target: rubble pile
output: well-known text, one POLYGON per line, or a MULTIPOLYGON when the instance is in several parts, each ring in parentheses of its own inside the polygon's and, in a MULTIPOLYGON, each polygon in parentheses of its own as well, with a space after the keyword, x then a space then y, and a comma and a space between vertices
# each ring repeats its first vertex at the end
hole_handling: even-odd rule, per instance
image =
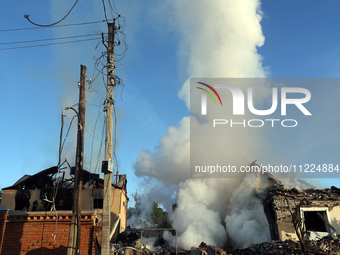
POLYGON ((338 254, 340 255, 340 244, 339 235, 337 236, 329 235, 317 241, 308 241, 306 245, 309 254, 338 254))
POLYGON ((297 199, 301 199, 305 198, 308 200, 339 200, 340 194, 340 189, 332 185, 331 189, 322 189, 324 190, 316 189, 307 189, 302 191, 298 191, 296 188, 288 189, 281 187, 283 188, 275 188, 275 190, 273 190, 269 191, 269 194, 273 197, 291 197, 297 199))
POLYGON ((253 254, 264 255, 298 255, 303 254, 300 248, 299 244, 298 244, 293 241, 289 240, 284 241, 278 240, 274 240, 276 241, 268 241, 263 243, 257 244, 251 243, 247 248, 243 249, 235 249, 231 251, 230 251, 226 254, 241 255, 249 255, 253 254))
POLYGON ((166 254, 170 255, 171 254, 175 255, 176 253, 175 248, 170 246, 162 237, 163 231, 155 229, 150 231, 144 231, 143 236, 142 235, 142 229, 134 229, 128 228, 117 237, 116 243, 111 243, 111 254, 126 255, 133 255, 133 254, 137 255, 144 254, 142 255, 161 254, 166 254))
MULTIPOLYGON (((247 248, 239 249, 234 249, 229 245, 225 246, 224 249, 213 245, 208 245, 203 242, 197 247, 192 247, 191 250, 178 250, 177 255, 255 255, 303 255, 303 250, 300 243, 289 239, 284 241, 279 240, 269 241, 262 243, 254 244, 256 243, 250 243, 247 248)), ((111 254, 126 255, 145 255, 158 254, 175 255, 176 251, 166 246, 162 247, 162 245, 155 247, 155 250, 151 250, 146 247, 143 240, 143 245, 141 242, 141 231, 137 229, 129 229, 120 237, 121 241, 111 244, 111 254)), ((329 235, 316 241, 306 240, 304 246, 307 255, 314 255, 333 254, 340 255, 340 235, 337 236, 329 235)))
MULTIPOLYGON (((192 247, 189 255, 255 255, 303 255, 302 249, 300 243, 290 240, 283 241, 279 240, 275 240, 257 244, 250 243, 248 247, 243 249, 232 249, 222 250, 221 248, 211 245, 207 245, 202 242, 199 247, 200 248, 192 247)), ((317 241, 306 241, 305 245, 305 249, 308 255, 314 255, 333 254, 340 255, 340 243, 339 236, 335 236, 329 235, 317 241)))
POLYGON ((117 243, 121 242, 123 246, 133 245, 131 246, 139 245, 138 240, 140 239, 141 235, 141 229, 131 228, 127 228, 125 231, 119 234, 116 240, 117 243))
POLYGON ((142 230, 133 228, 134 229, 128 228, 124 231, 124 232, 120 233, 117 238, 115 243, 111 243, 110 246, 111 254, 126 255, 132 255, 136 252, 133 251, 135 251, 139 254, 141 253, 137 252, 141 250, 140 236, 141 238, 141 231, 142 230))
POLYGON ((270 241, 258 244, 250 243, 248 247, 243 249, 235 249, 223 250, 215 246, 208 245, 206 249, 198 249, 193 246, 189 255, 252 255, 256 254, 261 255, 294 255, 292 254, 298 255, 302 254, 301 250, 298 244, 290 240, 284 241, 286 242, 280 241, 270 241))

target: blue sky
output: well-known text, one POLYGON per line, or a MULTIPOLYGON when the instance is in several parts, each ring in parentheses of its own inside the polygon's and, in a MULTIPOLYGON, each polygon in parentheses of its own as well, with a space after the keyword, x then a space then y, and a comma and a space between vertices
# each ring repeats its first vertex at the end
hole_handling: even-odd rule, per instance
MULTIPOLYGON (((152 0, 144 1, 120 1, 116 0, 118 12, 126 18, 125 32, 129 49, 115 73, 126 83, 123 91, 121 86, 115 94, 118 126, 117 133, 117 154, 119 171, 128 175, 129 193, 139 188, 139 178, 135 177, 133 167, 142 148, 155 152, 160 147, 159 142, 170 126, 176 126, 189 112, 185 104, 177 95, 183 84, 191 75, 181 48, 183 44, 183 35, 173 14, 175 7, 169 3, 152 0)), ((25 174, 32 174, 57 164, 60 126, 60 115, 63 108, 77 103, 80 64, 87 65, 89 79, 94 71, 94 56, 99 57, 104 49, 96 40, 70 44, 11 50, 0 50, 0 70, 2 83, 0 97, 2 120, 0 128, 1 137, 0 156, 0 188, 10 186, 25 174)), ((263 46, 257 49, 259 54, 263 57, 262 64, 266 69, 269 77, 293 77, 316 78, 339 77, 340 64, 339 31, 340 18, 338 14, 340 3, 336 1, 278 1, 264 0, 261 7, 263 13, 261 24, 265 41, 263 46)), ((0 3, 0 30, 33 27, 22 15, 28 14, 34 22, 45 24, 51 23, 61 18, 72 5, 73 1, 9 1, 0 3)), ((1 43, 89 34, 107 31, 105 23, 89 25, 0 32, 1 43)), ((85 169, 96 164, 96 158, 90 159, 92 138, 90 134, 106 93, 100 76, 92 85, 98 92, 87 92, 87 107, 85 169)), ((71 13, 61 24, 70 24, 104 20, 102 2, 97 0, 79 2, 71 13)), ((75 129, 73 129, 67 142, 63 158, 68 157, 72 163, 74 159, 75 129)), ((100 118, 96 127, 95 145, 93 154, 97 155, 102 133, 103 118, 100 118)), ((319 180, 329 186, 339 186, 338 178, 330 180, 319 180)), ((336 146, 328 152, 336 155, 336 146)), ((0 49, 8 47, 0 44, 0 49)))

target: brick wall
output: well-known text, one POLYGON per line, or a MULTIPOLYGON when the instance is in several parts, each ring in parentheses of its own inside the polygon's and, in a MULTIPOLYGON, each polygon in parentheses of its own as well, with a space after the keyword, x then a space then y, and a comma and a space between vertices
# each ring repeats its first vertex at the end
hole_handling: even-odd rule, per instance
POLYGON ((1 249, 3 241, 3 239, 6 227, 6 223, 8 214, 8 212, 3 212, 1 213, 0 214, 0 255, 1 253, 1 249))
MULTIPOLYGON (((66 254, 71 216, 71 211, 60 211, 56 212, 33 212, 23 213, 14 212, 10 213, 6 212, 0 212, 0 254, 4 255, 23 254, 66 254)), ((101 226, 97 222, 97 211, 88 212, 82 213, 81 226, 81 242, 80 255, 95 255, 95 243, 94 241, 96 232, 101 230, 101 226)))

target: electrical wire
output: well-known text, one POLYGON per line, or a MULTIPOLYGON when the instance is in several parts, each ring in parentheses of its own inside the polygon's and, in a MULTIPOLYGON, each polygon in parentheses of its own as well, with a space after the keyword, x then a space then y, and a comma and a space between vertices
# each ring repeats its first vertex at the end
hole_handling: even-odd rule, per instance
MULTIPOLYGON (((99 151, 97 156, 97 160, 94 172, 100 174, 100 170, 98 168, 100 157, 101 159, 101 153, 102 153, 101 151, 103 146, 103 142, 105 138, 104 135, 106 119, 104 117, 104 125, 103 123, 101 138, 99 147, 99 151), (98 172, 97 170, 98 169, 98 172)), ((101 107, 104 107, 105 98, 103 98, 100 100, 102 105, 104 105, 101 107)), ((98 111, 98 115, 102 113, 104 113, 104 111, 98 111)))
POLYGON ((112 16, 113 16, 113 13, 117 15, 118 16, 119 15, 116 8, 114 1, 112 1, 113 5, 112 7, 111 1, 109 0, 108 1, 109 3, 112 16), (113 9, 113 6, 115 6, 114 7, 113 9))
MULTIPOLYGON (((107 85, 105 79, 105 75, 103 74, 102 73, 102 78, 105 89, 107 90, 107 85)), ((106 76, 107 76, 108 75, 106 75, 106 76)))
POLYGON ((51 198, 53 197, 52 201, 52 205, 51 209, 54 210, 55 208, 55 204, 58 190, 60 181, 60 176, 61 178, 60 171, 60 166, 61 156, 66 139, 67 138, 74 119, 77 115, 78 117, 78 112, 72 107, 65 107, 62 112, 61 117, 61 127, 60 136, 59 147, 58 166, 58 173, 59 175, 57 179, 56 184, 53 189, 51 193, 51 198), (64 117, 68 116, 66 114, 65 116, 65 111, 70 109, 72 110, 77 114, 75 115, 74 115, 70 122, 69 127, 63 142, 62 142, 64 123, 64 117))
MULTIPOLYGON (((86 22, 81 23, 67 24, 53 26, 53 28, 59 27, 72 26, 84 25, 100 23, 107 22, 106 20, 101 20, 103 21, 86 22)), ((32 27, 28 28, 20 28, 10 29, 6 29, 0 30, 0 32, 7 32, 16 31, 29 30, 36 29, 47 28, 45 27, 32 27)))
POLYGON ((98 139, 97 140, 99 139, 95 137, 96 135, 96 133, 95 133, 98 120, 103 112, 100 112, 97 117, 95 123, 94 128, 93 126, 93 131, 92 142, 91 147, 90 162, 89 170, 91 171, 92 167, 92 159, 94 144, 94 139, 98 139))
POLYGON ((116 36, 119 42, 122 41, 124 45, 124 50, 120 53, 115 52, 115 62, 119 62, 124 58, 126 53, 128 50, 128 46, 126 42, 126 34, 122 31, 117 31, 116 34, 116 36), (121 33, 122 38, 120 41, 119 36, 121 33), (119 58, 116 57, 118 56, 119 58))
POLYGON ((90 92, 94 91, 95 92, 99 92, 95 90, 92 86, 92 84, 97 78, 105 67, 102 67, 102 69, 98 70, 98 72, 96 76, 96 77, 94 77, 96 71, 95 69, 92 76, 93 77, 95 78, 92 79, 91 77, 91 82, 89 84, 89 88, 90 92))
POLYGON ((24 19, 25 18, 31 23, 34 25, 41 27, 49 27, 57 24, 64 20, 71 12, 75 6, 78 2, 80 0, 76 0, 76 1, 69 11, 63 18, 56 22, 48 25, 43 25, 32 22, 29 18, 30 15, 24 15, 24 19))
POLYGON ((104 15, 107 22, 108 22, 106 11, 106 8, 104 0, 102 0, 104 12, 104 15))
POLYGON ((104 122, 102 132, 102 136, 101 140, 98 154, 97 159, 97 161, 95 169, 95 173, 98 173, 96 172, 100 173, 99 167, 99 163, 101 156, 103 144, 104 139, 105 140, 104 136, 105 138, 104 130, 105 132, 106 121, 104 118, 104 122))
MULTIPOLYGON (((107 1, 109 4, 111 14, 112 18, 112 19, 116 19, 120 17, 120 16, 117 11, 117 9, 113 0, 111 1, 112 0, 107 0, 107 1)), ((107 18, 107 13, 105 4, 105 0, 102 0, 104 13, 106 20, 107 18)), ((108 23, 108 20, 107 21, 108 23)))
MULTIPOLYGON (((61 117, 61 123, 62 121, 61 125, 60 138, 59 144, 58 161, 58 170, 59 176, 60 178, 61 157, 63 146, 62 138, 63 136, 64 119, 65 108, 62 112, 61 117)), ((58 187, 57 187, 55 192, 56 194, 57 192, 58 187)), ((55 199, 53 199, 53 204, 55 203, 55 199)), ((55 198, 56 196, 56 195, 55 193, 55 198)), ((64 161, 63 164, 65 163, 64 161)))
POLYGON ((0 52, 2 50, 9 50, 20 49, 29 48, 38 47, 54 45, 65 44, 71 43, 80 42, 88 41, 102 39, 98 37, 99 38, 94 38, 78 40, 63 42, 49 43, 36 45, 22 46, 7 48, 0 48, 0 52))
POLYGON ((25 43, 39 42, 43 41, 58 40, 67 39, 83 37, 96 36, 98 36, 98 34, 86 34, 88 35, 84 35, 68 36, 56 38, 39 39, 35 40, 23 41, 10 42, 0 43, 0 45, 16 44, 25 43))
MULTIPOLYGON (((124 27, 126 26, 126 19, 117 12, 116 6, 114 0, 106 0, 107 2, 105 4, 105 0, 102 0, 102 4, 106 23, 110 22, 108 15, 110 13, 115 24, 114 31, 114 37, 115 56, 113 65, 113 71, 117 71, 116 70, 118 66, 122 65, 121 61, 125 56, 128 49, 128 46, 126 42, 126 35, 124 31, 124 27), (108 3, 109 8, 107 8, 107 3, 108 3)), ((118 162, 116 153, 117 135, 117 114, 114 102, 113 104, 114 124, 113 130, 114 134, 111 134, 111 137, 105 137, 106 118, 104 118, 104 123, 102 128, 102 132, 96 161, 97 161, 94 167, 94 173, 100 172, 100 165, 102 154, 103 147, 105 139, 112 140, 113 144, 113 152, 108 152, 112 155, 109 157, 114 159, 115 164, 115 168, 119 169, 118 162)), ((107 68, 106 59, 109 55, 107 48, 103 51, 99 57, 94 57, 94 70, 92 76, 90 80, 89 87, 90 91, 98 92, 91 87, 100 75, 101 76, 106 90, 107 88, 107 68)), ((94 139, 98 140, 96 134, 97 124, 103 111, 98 114, 93 128, 92 137, 92 142, 90 160, 90 171, 92 171, 92 162, 94 146, 94 139)), ((115 74, 113 76, 113 86, 124 86, 122 79, 115 74)), ((105 45, 108 41, 108 37, 107 33, 102 35, 102 43, 105 45)), ((99 41, 96 47, 97 48, 100 43, 99 41)), ((121 93, 121 99, 122 97, 122 91, 121 93)))
POLYGON ((89 84, 89 88, 92 93, 91 89, 92 90, 96 92, 98 92, 97 91, 93 89, 92 85, 95 80, 96 80, 99 75, 103 73, 103 70, 105 67, 103 63, 103 58, 105 55, 105 53, 101 53, 103 54, 98 58, 94 57, 93 58, 95 61, 94 65, 95 69, 92 75, 91 79, 91 83, 89 84), (99 65, 101 64, 101 69, 99 69, 99 65), (97 70, 97 75, 96 73, 97 70))
POLYGON ((114 161, 117 167, 117 172, 119 169, 118 162, 115 151, 116 151, 116 144, 117 138, 116 140, 117 136, 116 138, 117 130, 117 116, 116 112, 115 103, 113 103, 114 117, 114 134, 113 151, 114 161))
POLYGON ((69 126, 65 137, 62 144, 61 149, 62 151, 64 147, 64 146, 70 130, 74 119, 77 115, 74 115, 71 120, 69 126))
MULTIPOLYGON (((108 0, 110 8, 111 14, 113 17, 115 24, 114 33, 114 37, 116 42, 114 42, 114 47, 119 47, 122 42, 123 50, 119 53, 115 48, 115 54, 113 70, 115 72, 118 66, 122 65, 121 61, 125 56, 128 49, 128 46, 126 42, 126 35, 124 32, 124 28, 126 24, 125 18, 118 14, 114 1, 108 0)), ((106 90, 108 89, 107 84, 107 68, 105 73, 104 69, 108 66, 103 62, 105 57, 108 58, 108 51, 107 47, 108 37, 103 35, 102 42, 106 47, 106 51, 102 53, 100 57, 94 58, 95 62, 94 65, 95 69, 92 76, 95 80, 101 74, 104 86, 106 90)), ((119 170, 118 162, 116 154, 117 132, 117 114, 114 102, 113 104, 114 124, 113 130, 114 132, 113 137, 109 137, 105 138, 106 139, 110 140, 113 138, 113 154, 109 157, 114 159, 115 167, 119 170)), ((113 80, 114 86, 124 85, 122 79, 115 74, 114 73, 113 80)), ((98 167, 101 153, 103 139, 104 139, 104 126, 103 127, 102 139, 100 145, 100 150, 98 154, 96 167, 94 168, 96 172, 98 167)), ((102 1, 105 17, 107 20, 107 12, 104 0, 102 1)), ((121 99, 122 97, 122 91, 121 93, 121 99)), ((92 153, 91 156, 92 159, 92 153)))
MULTIPOLYGON (((60 174, 60 170, 61 157, 63 145, 62 141, 63 133, 64 121, 64 117, 65 109, 62 110, 61 119, 61 126, 60 135, 59 146, 58 157, 58 161, 57 172, 60 174)), ((53 196, 52 204, 52 208, 55 208, 55 199, 57 194, 58 186, 60 185, 57 185, 57 187, 54 187, 52 193, 51 192, 51 197, 53 196)), ((59 174, 59 178, 60 176, 59 174)))

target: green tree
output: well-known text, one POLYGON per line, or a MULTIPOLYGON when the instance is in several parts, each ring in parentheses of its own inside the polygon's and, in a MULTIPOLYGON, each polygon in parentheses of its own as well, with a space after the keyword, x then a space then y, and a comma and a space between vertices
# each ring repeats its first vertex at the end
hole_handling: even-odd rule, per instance
POLYGON ((152 217, 153 224, 159 228, 171 228, 171 224, 169 220, 168 221, 168 216, 167 212, 162 209, 158 203, 154 202, 153 203, 153 208, 151 217, 152 217))
POLYGON ((160 204, 152 201, 149 198, 143 197, 136 192, 132 196, 135 201, 135 207, 129 207, 127 213, 127 219, 134 220, 134 223, 143 223, 148 227, 167 228, 171 228, 171 224, 168 219, 168 215, 166 211, 164 211, 160 204), (152 207, 146 206, 146 204, 150 205, 152 207), (146 211, 145 208, 149 208, 146 211))

